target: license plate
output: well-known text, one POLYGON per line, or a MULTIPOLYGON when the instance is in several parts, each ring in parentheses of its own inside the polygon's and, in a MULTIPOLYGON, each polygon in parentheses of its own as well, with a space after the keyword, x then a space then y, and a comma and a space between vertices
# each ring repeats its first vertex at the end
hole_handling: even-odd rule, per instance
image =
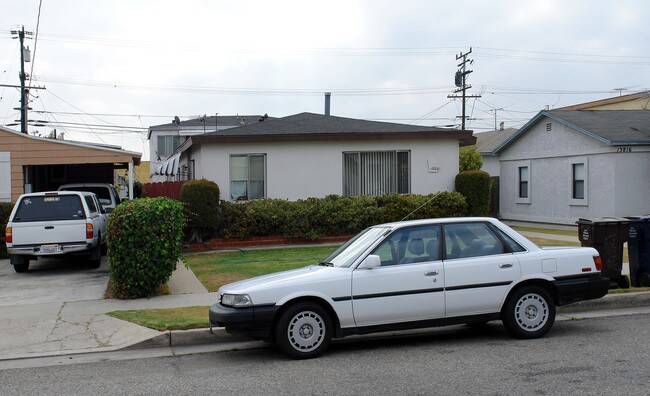
POLYGON ((59 245, 57 244, 52 244, 50 245, 41 245, 40 249, 40 253, 43 254, 55 254, 59 252, 59 245))

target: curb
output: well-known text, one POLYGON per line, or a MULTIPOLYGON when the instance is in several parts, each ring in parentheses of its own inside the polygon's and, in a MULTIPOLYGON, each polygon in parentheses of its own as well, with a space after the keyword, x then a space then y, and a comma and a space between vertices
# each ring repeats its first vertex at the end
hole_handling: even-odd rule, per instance
MULTIPOLYGON (((209 328, 201 328, 203 329, 179 330, 169 330, 160 335, 124 348, 125 350, 134 349, 204 345, 231 343, 238 343, 244 341, 252 341, 245 337, 229 335, 224 328, 213 328, 212 333, 209 328)), ((650 306, 650 292, 638 292, 634 293, 609 294, 599 299, 578 302, 557 308, 557 314, 567 313, 617 309, 633 308, 650 306)))

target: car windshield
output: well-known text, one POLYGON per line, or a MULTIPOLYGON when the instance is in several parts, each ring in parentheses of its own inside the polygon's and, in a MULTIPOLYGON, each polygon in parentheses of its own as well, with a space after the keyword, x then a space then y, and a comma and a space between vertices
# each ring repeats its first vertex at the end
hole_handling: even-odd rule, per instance
POLYGON ((361 232, 340 247, 320 263, 337 267, 348 267, 354 263, 359 257, 364 252, 386 232, 391 229, 386 227, 372 227, 361 232))

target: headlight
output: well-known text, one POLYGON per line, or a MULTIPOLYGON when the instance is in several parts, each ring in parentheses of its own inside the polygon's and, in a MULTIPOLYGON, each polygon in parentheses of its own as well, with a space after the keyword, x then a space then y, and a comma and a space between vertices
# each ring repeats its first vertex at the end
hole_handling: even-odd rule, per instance
POLYGON ((225 306, 238 307, 242 307, 253 306, 252 301, 249 295, 245 294, 223 294, 221 297, 221 304, 225 306))

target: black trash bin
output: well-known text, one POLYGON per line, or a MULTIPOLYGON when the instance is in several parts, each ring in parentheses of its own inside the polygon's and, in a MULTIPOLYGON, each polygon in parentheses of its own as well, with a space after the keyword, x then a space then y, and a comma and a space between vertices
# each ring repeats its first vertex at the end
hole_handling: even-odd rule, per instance
POLYGON ((612 288, 618 287, 625 288, 629 288, 629 282, 628 278, 622 275, 623 246, 628 238, 628 226, 630 221, 626 218, 612 217, 605 217, 593 219, 580 219, 577 221, 579 239, 583 247, 593 247, 599 252, 603 265, 601 275, 610 279, 612 288))
POLYGON ((650 215, 643 215, 641 216, 631 216, 626 218, 630 220, 628 237, 629 235, 628 244, 629 260, 631 285, 635 287, 644 286, 650 286, 650 215))

